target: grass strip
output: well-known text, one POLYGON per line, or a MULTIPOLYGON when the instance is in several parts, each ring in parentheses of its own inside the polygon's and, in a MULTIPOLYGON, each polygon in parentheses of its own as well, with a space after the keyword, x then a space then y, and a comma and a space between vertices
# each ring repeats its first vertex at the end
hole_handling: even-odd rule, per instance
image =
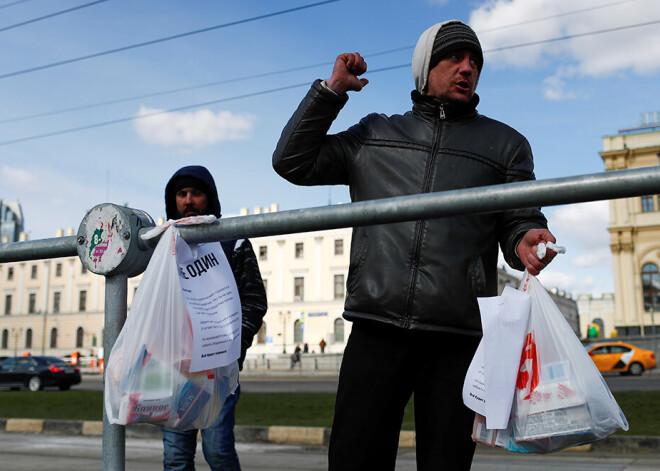
MULTIPOLYGON (((323 427, 329 428, 332 423, 335 395, 331 393, 249 393, 243 392, 237 406, 236 419, 238 425, 268 426, 273 425, 323 427)), ((15 418, 101 421, 103 402, 102 391, 60 391, 46 390, 34 393, 27 391, 0 391, 0 418, 15 418)), ((660 408, 660 391, 627 391, 613 393, 631 426, 628 432, 618 431, 618 435, 660 436, 660 423, 657 412, 660 408)), ((402 430, 414 430, 413 400, 406 407, 402 430)))

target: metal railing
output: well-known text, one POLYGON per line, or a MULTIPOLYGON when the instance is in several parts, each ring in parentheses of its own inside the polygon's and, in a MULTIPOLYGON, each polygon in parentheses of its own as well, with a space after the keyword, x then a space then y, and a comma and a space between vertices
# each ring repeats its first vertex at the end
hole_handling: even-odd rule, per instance
MULTIPOLYGON (((348 204, 221 219, 211 224, 179 227, 181 235, 189 244, 247 237, 254 237, 407 221, 531 207, 547 206, 639 196, 660 193, 660 167, 647 167, 570 177, 515 183, 385 199, 348 204)), ((4 244, 0 244, 0 263, 63 257, 79 255, 84 265, 90 265, 91 250, 88 227, 94 223, 93 213, 98 207, 91 210, 82 222, 77 236, 4 244)), ((128 264, 119 261, 108 267, 97 267, 91 271, 106 276, 104 353, 106 366, 109 355, 125 321, 127 313, 127 278, 143 271, 147 264, 128 264)), ((135 257, 147 260, 156 241, 143 242, 139 236, 154 224, 144 224, 145 214, 136 210, 138 223, 126 228, 134 214, 126 214, 126 208, 114 207, 117 215, 126 219, 126 226, 120 227, 117 239, 126 242, 128 262, 135 257)), ((103 419, 103 470, 125 470, 125 426, 109 424, 104 410, 103 419)), ((100 205, 102 212, 115 205, 100 205)))

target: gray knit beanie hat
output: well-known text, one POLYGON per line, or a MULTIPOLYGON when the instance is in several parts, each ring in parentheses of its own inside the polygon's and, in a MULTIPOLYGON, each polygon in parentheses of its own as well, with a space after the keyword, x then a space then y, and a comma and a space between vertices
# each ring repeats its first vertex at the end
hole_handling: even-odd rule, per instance
POLYGON ((429 71, 444 57, 452 51, 460 49, 468 49, 474 51, 478 56, 478 69, 480 73, 483 66, 483 54, 480 43, 474 30, 464 23, 457 20, 450 20, 435 25, 425 31, 420 37, 414 51, 412 65, 414 78, 417 90, 421 93, 426 88, 429 71))

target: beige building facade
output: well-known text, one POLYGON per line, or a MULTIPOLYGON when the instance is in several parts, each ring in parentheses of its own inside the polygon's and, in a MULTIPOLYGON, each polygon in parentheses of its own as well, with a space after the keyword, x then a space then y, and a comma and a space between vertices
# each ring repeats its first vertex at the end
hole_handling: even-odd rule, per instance
MULTIPOLYGON (((606 332, 615 328, 619 335, 628 336, 652 335, 653 327, 660 319, 656 312, 660 307, 660 202, 657 195, 646 195, 639 197, 610 200, 610 219, 608 228, 610 235, 610 244, 613 260, 613 268, 615 292, 613 318, 611 322, 605 321, 606 332)), ((603 137, 603 150, 600 154, 608 171, 642 167, 658 166, 660 162, 660 124, 657 113, 653 113, 653 118, 645 123, 634 129, 622 130, 618 135, 603 137)))

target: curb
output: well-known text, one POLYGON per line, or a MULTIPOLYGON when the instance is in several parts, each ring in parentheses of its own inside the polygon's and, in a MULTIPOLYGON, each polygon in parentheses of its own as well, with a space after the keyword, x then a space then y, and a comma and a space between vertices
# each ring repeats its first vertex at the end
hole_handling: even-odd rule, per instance
MULTIPOLYGON (((267 443, 327 446, 329 442, 330 428, 291 426, 235 426, 234 432, 237 442, 250 443, 267 443)), ((65 435, 102 436, 103 422, 97 421, 57 420, 43 419, 8 419, 0 418, 0 432, 15 433, 41 433, 49 435, 65 435)), ((660 437, 654 436, 611 436, 596 442, 564 450, 566 452, 653 453, 660 454, 660 437)), ((148 424, 128 424, 124 435, 128 438, 141 438, 162 439, 162 433, 159 427, 148 424)), ((402 431, 400 435, 399 446, 403 448, 414 448, 416 444, 415 431, 402 431)))
MULTIPOLYGON (((265 443, 315 445, 329 445, 330 428, 291 426, 235 426, 234 431, 237 442, 252 443, 265 443)), ((99 421, 56 420, 44 419, 6 419, 0 418, 0 432, 15 433, 41 433, 51 435, 71 435, 102 436, 103 423, 99 421)), ((162 439, 162 432, 160 427, 148 424, 128 424, 126 428, 125 437, 141 438, 162 439)), ((401 431, 400 446, 405 447, 415 447, 414 431, 401 431)))

